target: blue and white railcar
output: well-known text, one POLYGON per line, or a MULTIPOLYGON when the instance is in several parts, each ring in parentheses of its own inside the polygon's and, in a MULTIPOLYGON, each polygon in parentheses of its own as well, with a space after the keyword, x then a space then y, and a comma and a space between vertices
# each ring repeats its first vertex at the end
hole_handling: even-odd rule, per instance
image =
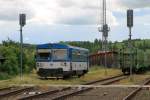
POLYGON ((60 44, 57 43, 53 44, 49 44, 51 43, 47 44, 37 45, 36 52, 36 66, 38 74, 39 75, 42 77, 63 77, 70 76, 74 75, 81 76, 88 72, 89 66, 89 61, 88 57, 89 53, 88 49, 81 48, 68 45, 60 44))

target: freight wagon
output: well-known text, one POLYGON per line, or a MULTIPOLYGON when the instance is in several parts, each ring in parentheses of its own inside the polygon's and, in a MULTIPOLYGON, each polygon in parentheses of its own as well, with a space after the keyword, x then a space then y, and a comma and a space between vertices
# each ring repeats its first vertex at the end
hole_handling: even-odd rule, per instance
POLYGON ((131 49, 127 48, 123 48, 125 49, 121 49, 119 53, 120 55, 120 66, 122 70, 123 73, 125 74, 129 74, 130 72, 130 67, 132 68, 132 72, 135 73, 140 73, 144 72, 150 68, 150 53, 147 49, 146 51, 134 48, 131 49))
POLYGON ((94 65, 103 66, 105 65, 105 54, 106 56, 106 61, 107 67, 117 67, 118 65, 118 53, 113 51, 108 51, 106 52, 100 51, 97 53, 91 54, 89 57, 90 66, 96 66, 94 65))

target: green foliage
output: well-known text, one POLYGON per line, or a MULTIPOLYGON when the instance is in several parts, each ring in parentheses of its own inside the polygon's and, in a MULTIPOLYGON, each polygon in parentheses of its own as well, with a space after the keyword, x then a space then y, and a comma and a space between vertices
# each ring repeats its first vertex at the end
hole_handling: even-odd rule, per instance
MULTIPOLYGON (((4 63, 2 64, 0 64, 0 79, 3 79, 8 77, 4 77, 2 76, 7 76, 18 75, 20 70, 20 47, 19 43, 13 41, 8 39, 7 41, 3 41, 2 44, 1 46, 0 44, 0 55, 1 55, 6 59, 4 63)), ((34 67, 34 49, 35 51, 34 46, 26 45, 24 46, 23 61, 23 71, 24 73, 28 73, 31 72, 34 67)))
MULTIPOLYGON (((102 50, 102 41, 97 39, 95 39, 94 42, 86 41, 69 41, 65 42, 61 41, 60 43, 66 44, 79 47, 90 49, 88 50, 92 53, 98 52, 96 51, 101 50, 102 50)), ((110 41, 109 43, 111 43, 110 41)))
MULTIPOLYGON (((62 41, 59 43, 68 44, 74 46, 76 46, 86 48, 90 50, 90 53, 94 53, 98 51, 98 50, 102 50, 102 41, 98 39, 95 39, 94 42, 84 41, 72 41, 62 42, 62 41)), ((131 42, 132 46, 139 49, 146 51, 146 50, 150 50, 150 40, 148 39, 143 40, 139 39, 133 39, 131 42)), ((123 48, 128 47, 129 42, 127 41, 129 40, 124 40, 121 42, 116 41, 112 43, 110 40, 108 43, 108 50, 113 51, 118 51, 118 50, 123 48)))

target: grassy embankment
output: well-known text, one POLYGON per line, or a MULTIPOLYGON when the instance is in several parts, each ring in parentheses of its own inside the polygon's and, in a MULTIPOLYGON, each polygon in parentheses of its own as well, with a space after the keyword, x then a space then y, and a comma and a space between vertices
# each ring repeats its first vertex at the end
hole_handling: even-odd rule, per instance
POLYGON ((142 84, 146 79, 150 78, 150 71, 148 72, 147 72, 143 74, 134 74, 132 77, 132 81, 129 76, 127 79, 125 79, 118 82, 118 83, 122 85, 122 84, 125 85, 129 85, 142 84))
POLYGON ((75 84, 82 84, 86 82, 92 81, 93 80, 102 79, 107 77, 111 77, 112 76, 121 74, 121 71, 118 69, 107 69, 108 75, 105 75, 105 69, 100 67, 95 67, 97 66, 90 68, 90 70, 86 75, 79 78, 75 77, 70 78, 65 80, 61 79, 58 80, 54 79, 43 80, 39 79, 39 77, 35 72, 31 74, 25 75, 23 75, 23 77, 22 81, 20 81, 20 77, 18 76, 17 76, 11 79, 4 81, 0 81, 0 87, 5 87, 15 85, 29 84, 30 86, 30 84, 37 85, 43 85, 56 84, 54 85, 59 84, 66 84, 70 85, 75 84))

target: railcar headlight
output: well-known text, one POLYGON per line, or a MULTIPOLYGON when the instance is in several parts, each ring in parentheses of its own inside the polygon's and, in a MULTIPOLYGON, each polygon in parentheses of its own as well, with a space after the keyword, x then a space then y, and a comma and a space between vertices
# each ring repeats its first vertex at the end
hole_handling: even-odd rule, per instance
POLYGON ((36 63, 36 67, 40 67, 40 63, 36 63))
POLYGON ((42 63, 37 63, 37 67, 42 67, 42 63))

